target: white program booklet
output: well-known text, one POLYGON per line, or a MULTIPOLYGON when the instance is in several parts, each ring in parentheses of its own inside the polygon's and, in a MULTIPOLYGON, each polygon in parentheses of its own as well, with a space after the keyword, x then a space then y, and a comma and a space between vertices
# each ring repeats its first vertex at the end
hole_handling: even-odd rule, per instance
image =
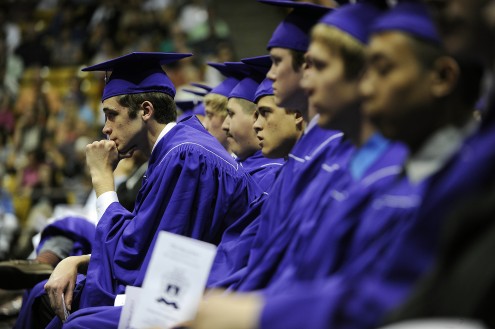
POLYGON ((216 245, 163 231, 158 236, 142 286, 138 294, 134 293, 131 299, 128 295, 121 316, 120 328, 168 328, 180 323, 193 319, 196 313, 198 305, 203 295, 206 283, 216 252, 216 245))
POLYGON ((476 320, 467 318, 433 318, 423 319, 419 318, 414 320, 407 320, 393 324, 378 328, 381 329, 489 329, 481 323, 476 320))
POLYGON ((134 311, 139 302, 141 295, 141 287, 126 286, 125 295, 118 295, 115 301, 114 306, 123 306, 121 314, 119 321, 118 329, 133 329, 130 324, 132 315, 134 314, 134 311))

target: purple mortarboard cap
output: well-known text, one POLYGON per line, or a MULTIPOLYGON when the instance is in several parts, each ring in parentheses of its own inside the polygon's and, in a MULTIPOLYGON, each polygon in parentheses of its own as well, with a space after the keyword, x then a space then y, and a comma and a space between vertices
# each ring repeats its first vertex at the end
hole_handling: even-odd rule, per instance
POLYGON ((407 33, 413 36, 434 44, 439 45, 443 44, 425 4, 420 1, 402 1, 375 21, 371 28, 371 33, 376 33, 386 31, 399 31, 407 33))
POLYGON ((187 117, 189 117, 195 114, 193 112, 191 109, 190 111, 186 111, 181 113, 177 118, 176 122, 180 122, 181 121, 187 117))
POLYGON ((266 96, 270 96, 274 95, 273 88, 273 81, 267 78, 265 78, 259 85, 255 93, 255 100, 256 104, 259 100, 259 99, 266 96))
MULTIPOLYGON (((187 106, 187 111, 190 112, 189 115, 192 114, 205 115, 205 111, 204 106, 201 100, 197 99, 192 99, 194 100, 176 101, 176 104, 182 109, 179 102, 183 102, 188 105, 187 106)), ((207 90, 211 90, 210 86, 202 85, 201 86, 207 87, 202 90, 196 90, 184 88, 183 91, 198 96, 204 97, 208 92, 207 90)), ((199 84, 194 84, 197 85, 201 85, 199 84)))
POLYGON ((346 4, 331 12, 324 16, 319 22, 336 28, 350 35, 362 43, 367 44, 370 33, 370 25, 384 12, 377 6, 376 1, 364 1, 353 4, 346 4))
POLYGON ((242 78, 239 82, 232 90, 228 98, 239 98, 247 100, 255 104, 255 94, 258 87, 261 82, 265 76, 258 71, 253 69, 248 65, 244 63, 240 62, 226 62, 225 64, 236 70, 245 74, 244 78, 242 78))
POLYGON ((198 103, 192 100, 182 100, 180 101, 175 101, 176 105, 183 113, 188 112, 192 112, 194 108, 197 104, 198 103))
POLYGON ((210 93, 224 96, 228 98, 232 90, 237 84, 239 82, 242 75, 232 69, 232 68, 228 67, 223 63, 216 63, 208 62, 208 65, 216 69, 223 75, 227 78, 213 88, 210 93))
POLYGON ((272 5, 280 7, 293 8, 293 9, 276 28, 269 42, 268 41, 267 50, 275 47, 284 48, 305 52, 308 48, 310 39, 310 31, 313 25, 325 14, 329 12, 332 8, 316 5, 311 3, 290 1, 276 0, 257 0, 261 3, 272 5))
POLYGON ((204 97, 208 92, 204 90, 197 90, 185 88, 181 89, 185 92, 196 95, 197 96, 204 97))
POLYGON ((247 73, 248 72, 247 68, 243 70, 240 70, 235 64, 237 63, 242 65, 242 63, 238 62, 229 62, 228 61, 229 65, 226 65, 226 63, 220 63, 208 62, 207 64, 212 67, 219 71, 220 73, 226 77, 234 77, 238 79, 239 80, 244 77, 247 73))
POLYGON ((152 52, 134 52, 129 54, 98 64, 84 68, 83 71, 102 71, 106 72, 111 71, 112 73, 106 81, 102 97, 102 101, 111 97, 127 94, 132 94, 150 92, 162 92, 174 97, 176 91, 172 82, 162 68, 163 65, 177 61, 183 58, 191 56, 191 54, 168 53, 152 52))
POLYGON ((181 111, 182 113, 178 116, 177 121, 178 122, 185 118, 194 114, 193 111, 194 108, 197 103, 191 100, 183 100, 179 101, 175 101, 176 105, 181 111))
POLYGON ((190 83, 190 85, 204 90, 207 92, 210 92, 212 89, 212 87, 201 83, 196 83, 192 82, 194 83, 190 83))
POLYGON ((193 110, 193 114, 198 115, 206 116, 205 110, 205 108, 203 102, 199 102, 194 108, 193 110))
MULTIPOLYGON (((240 60, 244 63, 248 65, 253 69, 256 70, 265 76, 270 69, 272 62, 269 55, 247 58, 240 60)), ((274 94, 273 89, 273 81, 267 78, 265 78, 259 85, 255 93, 255 102, 257 102, 261 97, 273 95, 274 94)))
POLYGON ((263 75, 264 76, 266 76, 271 67, 272 63, 271 57, 268 55, 262 55, 264 56, 260 56, 254 57, 241 59, 241 63, 242 62, 246 64, 252 69, 257 71, 263 75))

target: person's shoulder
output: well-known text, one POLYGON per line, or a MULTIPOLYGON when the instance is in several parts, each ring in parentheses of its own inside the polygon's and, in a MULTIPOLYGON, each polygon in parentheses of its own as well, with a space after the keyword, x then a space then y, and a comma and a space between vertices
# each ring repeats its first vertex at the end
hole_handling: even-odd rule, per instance
POLYGON ((199 121, 197 123, 187 124, 189 120, 178 123, 167 141, 167 147, 163 149, 163 157, 179 157, 183 159, 199 158, 206 164, 213 164, 220 167, 229 168, 229 170, 242 171, 241 167, 217 140, 203 128, 199 121))

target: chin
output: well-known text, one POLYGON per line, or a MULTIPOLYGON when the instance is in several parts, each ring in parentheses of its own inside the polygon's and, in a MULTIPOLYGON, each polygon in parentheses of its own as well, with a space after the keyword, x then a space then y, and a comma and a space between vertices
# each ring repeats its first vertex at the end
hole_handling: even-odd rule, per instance
POLYGON ((330 116, 320 113, 320 115, 317 124, 322 128, 327 129, 331 127, 331 116, 330 116))
POLYGON ((264 154, 263 152, 263 156, 268 159, 276 159, 284 157, 276 154, 270 153, 264 154))
POLYGON ((275 158, 277 157, 273 154, 273 150, 267 149, 268 148, 264 148, 261 150, 264 157, 269 158, 275 158))
POLYGON ((381 134, 384 137, 390 140, 396 141, 400 141, 401 139, 401 135, 400 137, 399 130, 395 128, 397 127, 391 127, 383 125, 377 125, 378 130, 381 134))
POLYGON ((283 107, 285 106, 284 101, 281 97, 277 96, 275 96, 274 99, 275 104, 279 107, 283 107))

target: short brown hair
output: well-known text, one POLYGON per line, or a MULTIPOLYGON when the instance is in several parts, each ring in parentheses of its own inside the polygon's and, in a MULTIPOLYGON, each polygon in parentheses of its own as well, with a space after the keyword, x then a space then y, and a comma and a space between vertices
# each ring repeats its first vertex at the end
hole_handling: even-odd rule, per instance
POLYGON ((155 111, 154 117, 158 123, 167 124, 165 123, 175 122, 177 117, 177 112, 174 100, 170 95, 160 92, 151 92, 147 93, 127 94, 119 97, 118 102, 120 105, 128 108, 130 118, 135 118, 143 102, 148 101, 153 104, 155 111))
POLYGON ((245 114, 250 114, 250 115, 255 113, 257 109, 257 105, 254 103, 245 99, 241 98, 235 98, 241 106, 245 114))

